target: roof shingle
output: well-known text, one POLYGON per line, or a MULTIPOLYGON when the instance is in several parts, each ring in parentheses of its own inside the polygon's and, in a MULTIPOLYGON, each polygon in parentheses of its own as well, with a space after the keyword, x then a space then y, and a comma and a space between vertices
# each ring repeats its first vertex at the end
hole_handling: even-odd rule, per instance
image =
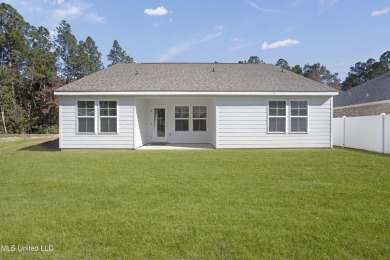
POLYGON ((194 92, 199 91, 217 92, 221 91, 225 92, 335 92, 336 90, 307 78, 286 70, 282 71, 281 68, 272 65, 264 64, 233 64, 211 63, 154 63, 150 64, 119 64, 112 66, 66 85, 56 90, 56 92, 129 92, 156 91, 189 91, 194 92))
POLYGON ((345 91, 340 91, 338 96, 334 96, 334 107, 339 107, 353 105, 375 102, 379 101, 390 100, 390 71, 389 73, 379 76, 371 80, 352 88, 345 91))

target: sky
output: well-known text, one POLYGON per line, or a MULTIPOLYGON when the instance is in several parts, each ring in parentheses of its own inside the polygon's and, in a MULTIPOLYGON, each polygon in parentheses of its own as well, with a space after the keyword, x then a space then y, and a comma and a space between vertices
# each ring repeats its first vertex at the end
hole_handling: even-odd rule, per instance
POLYGON ((102 54, 103 64, 108 65, 106 57, 112 47, 113 41, 117 40, 123 49, 138 63, 157 62, 219 62, 236 63, 241 60, 246 60, 251 56, 257 56, 267 63, 274 64, 280 58, 287 60, 290 66, 318 63, 324 64, 332 73, 338 72, 341 80, 345 78, 351 66, 360 61, 365 61, 370 58, 378 60, 381 54, 390 50, 390 0, 223 0, 146 0, 142 1, 126 0, 5 0, 10 4, 32 25, 46 27, 54 34, 61 20, 65 20, 71 25, 73 33, 78 40, 85 40, 88 35, 93 38, 102 54))

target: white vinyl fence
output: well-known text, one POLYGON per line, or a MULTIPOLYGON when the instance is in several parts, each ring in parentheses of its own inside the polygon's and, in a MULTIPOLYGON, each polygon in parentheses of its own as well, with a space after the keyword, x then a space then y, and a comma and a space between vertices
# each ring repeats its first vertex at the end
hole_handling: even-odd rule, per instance
POLYGON ((347 147, 385 153, 390 153, 390 115, 380 114, 382 115, 355 117, 350 117, 334 118, 332 127, 333 135, 333 144, 337 146, 347 147))

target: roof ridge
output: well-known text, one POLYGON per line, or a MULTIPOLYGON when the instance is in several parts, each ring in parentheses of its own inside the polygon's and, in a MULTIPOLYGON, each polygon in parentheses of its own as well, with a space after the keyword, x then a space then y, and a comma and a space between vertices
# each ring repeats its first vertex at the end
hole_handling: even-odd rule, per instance
POLYGON ((150 65, 157 64, 155 65, 172 64, 176 64, 180 65, 185 64, 193 64, 218 65, 218 64, 225 65, 244 65, 248 64, 257 65, 271 65, 275 66, 273 64, 263 63, 243 63, 225 62, 146 62, 142 63, 135 63, 138 64, 145 64, 150 65))

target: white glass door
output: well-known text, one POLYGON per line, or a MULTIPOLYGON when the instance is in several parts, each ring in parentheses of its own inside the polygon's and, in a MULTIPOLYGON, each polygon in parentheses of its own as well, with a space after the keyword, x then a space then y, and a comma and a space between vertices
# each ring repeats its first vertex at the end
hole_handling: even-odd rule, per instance
POLYGON ((152 142, 165 142, 167 141, 166 132, 166 125, 167 127, 166 118, 166 108, 164 107, 153 107, 152 110, 152 116, 153 120, 152 124, 153 130, 152 138, 152 142))

